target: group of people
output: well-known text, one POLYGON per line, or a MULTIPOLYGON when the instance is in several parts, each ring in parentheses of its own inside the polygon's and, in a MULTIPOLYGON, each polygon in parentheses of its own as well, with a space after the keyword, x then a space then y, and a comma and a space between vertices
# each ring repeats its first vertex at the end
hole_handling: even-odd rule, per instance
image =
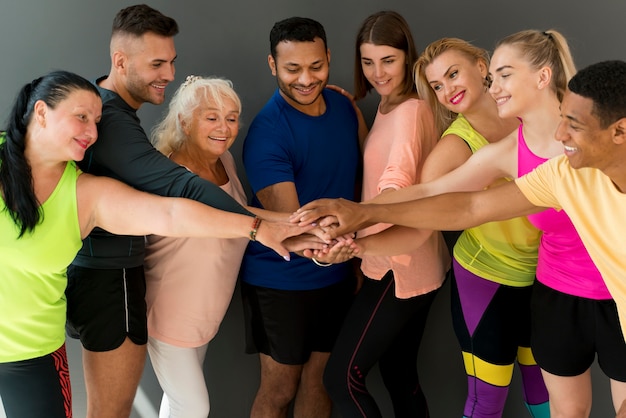
POLYGON ((590 367, 596 355, 601 369, 610 378, 615 413, 626 415, 626 346, 623 335, 626 311, 623 257, 626 244, 617 208, 626 200, 626 62, 601 62, 577 72, 566 40, 558 31, 525 30, 498 41, 492 54, 460 38, 439 38, 419 55, 407 21, 395 11, 381 11, 365 18, 356 35, 353 93, 329 83, 330 54, 323 25, 313 19, 294 17, 276 22, 270 33, 269 68, 279 88, 251 123, 243 145, 243 162, 253 194, 250 206, 229 150, 239 133, 242 104, 229 79, 189 75, 173 94, 166 115, 148 137, 136 113, 144 103, 161 104, 174 77, 176 21, 143 4, 119 10, 112 25, 110 73, 91 82, 70 72, 54 71, 22 87, 0 138, 1 246, 0 317, 0 394, 8 417, 72 417, 65 334, 81 339, 88 417, 128 417, 148 353, 163 392, 160 417, 207 417, 210 407, 203 366, 209 342, 215 336, 240 278, 245 321, 246 352, 259 355, 261 378, 250 417, 285 417, 291 408, 295 417, 329 417, 334 406, 342 417, 382 417, 379 406, 367 388, 367 375, 377 363, 397 417, 430 417, 416 362, 430 308, 446 279, 450 281, 452 317, 468 379, 464 418, 501 417, 515 362, 520 366, 527 409, 532 417, 588 417, 591 409, 590 367), (368 124, 356 103, 373 91, 380 97, 375 119, 368 124))

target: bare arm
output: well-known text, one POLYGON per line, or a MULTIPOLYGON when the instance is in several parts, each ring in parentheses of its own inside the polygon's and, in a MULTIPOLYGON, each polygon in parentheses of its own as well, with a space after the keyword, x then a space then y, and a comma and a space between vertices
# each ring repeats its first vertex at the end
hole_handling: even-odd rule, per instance
POLYGON ((508 182, 503 185, 476 192, 465 192, 449 193, 413 201, 386 205, 365 205, 367 214, 358 218, 363 222, 385 222, 415 228, 424 228, 438 230, 461 230, 480 225, 487 222, 503 220, 539 212, 546 209, 534 205, 525 197, 514 182, 508 182))
MULTIPOLYGON (((84 238, 96 226, 116 234, 136 235, 159 234, 157 235, 180 237, 184 236, 197 237, 208 236, 222 238, 236 238, 243 237, 250 238, 254 218, 250 216, 227 212, 184 198, 166 198, 138 191, 122 183, 106 177, 95 177, 84 174, 79 177, 77 188, 81 233, 84 238)), ((285 258, 290 254, 281 242, 287 238, 308 231, 310 226, 293 229, 288 224, 265 221, 259 226, 256 237, 258 241, 271 248, 285 258)))
POLYGON ((259 190, 256 195, 258 199, 266 210, 278 212, 293 212, 300 206, 294 182, 280 182, 259 190))
MULTIPOLYGON (((439 194, 460 191, 474 191, 481 190, 500 178, 508 176, 512 178, 517 178, 517 169, 516 140, 507 138, 496 143, 490 144, 480 149, 462 164, 455 169, 440 177, 435 178, 434 173, 427 176, 434 180, 404 188, 385 195, 380 195, 366 203, 394 203, 418 199, 439 194)), ((443 159, 443 155, 439 153, 434 156, 443 159)), ((431 170, 434 159, 430 163, 431 170)))
POLYGON ((521 192, 515 182, 506 182, 505 184, 482 191, 449 193, 412 201, 392 204, 361 204, 341 199, 321 199, 310 203, 309 209, 320 213, 341 213, 339 220, 339 225, 329 230, 331 236, 341 235, 350 232, 351 228, 361 229, 366 226, 382 222, 414 228, 419 228, 437 230, 462 230, 488 222, 503 220, 539 212, 546 209, 533 205, 521 192), (340 223, 342 218, 349 219, 348 225, 340 223))

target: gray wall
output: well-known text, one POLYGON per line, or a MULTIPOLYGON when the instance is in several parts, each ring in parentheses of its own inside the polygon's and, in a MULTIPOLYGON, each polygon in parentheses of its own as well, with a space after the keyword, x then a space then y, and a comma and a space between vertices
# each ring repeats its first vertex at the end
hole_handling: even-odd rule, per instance
MULTIPOLYGON (((626 14, 626 2, 603 0, 583 3, 563 0, 487 1, 450 0, 425 2, 400 0, 321 0, 315 1, 259 0, 200 1, 196 0, 152 0, 150 5, 177 19, 182 30, 176 39, 178 53, 176 82, 169 89, 170 95, 187 74, 224 76, 232 80, 244 103, 243 129, 233 151, 238 156, 247 125, 276 87, 267 67, 268 32, 275 21, 295 14, 315 18, 325 25, 332 54, 331 82, 351 89, 354 34, 361 21, 369 14, 382 9, 393 9, 403 14, 411 25, 419 49, 441 36, 458 36, 490 50, 497 38, 522 29, 559 29, 568 38, 579 67, 604 59, 626 59, 624 52, 623 18, 626 14)), ((109 71, 108 42, 112 18, 119 9, 135 2, 78 0, 0 0, 0 119, 4 122, 13 98, 21 85, 50 70, 68 69, 92 79, 109 71)), ((258 380, 258 364, 254 356, 244 356, 240 299, 237 292, 220 332, 210 347, 206 366, 208 383, 212 397, 212 418, 246 417, 258 380)), ((418 360, 422 373, 423 384, 434 418, 461 416, 465 392, 465 379, 457 344, 451 329, 447 285, 432 310, 422 350, 418 360)), ((611 417, 612 411, 607 380, 594 365, 594 417, 611 417)), ((519 378, 516 373, 504 417, 528 416, 522 405, 519 378)), ((148 365, 142 385, 151 402, 157 406, 161 392, 148 365)), ((139 111, 147 131, 162 114, 165 108, 147 105, 139 111)), ((372 377, 372 387, 381 400, 385 416, 392 416, 377 374, 372 377)), ((376 102, 371 96, 362 103, 366 116, 371 122, 376 102)), ((77 360, 73 359, 73 375, 76 381, 81 373, 77 360)))

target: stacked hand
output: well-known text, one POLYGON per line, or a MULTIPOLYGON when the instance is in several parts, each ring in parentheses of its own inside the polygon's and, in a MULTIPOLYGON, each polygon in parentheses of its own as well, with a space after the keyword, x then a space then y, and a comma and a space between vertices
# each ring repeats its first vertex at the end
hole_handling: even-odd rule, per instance
POLYGON ((321 199, 310 202, 299 209, 290 217, 291 222, 297 223, 301 226, 313 223, 316 223, 329 236, 333 238, 346 234, 350 234, 371 224, 366 215, 366 205, 361 204, 339 198, 341 199, 321 199))

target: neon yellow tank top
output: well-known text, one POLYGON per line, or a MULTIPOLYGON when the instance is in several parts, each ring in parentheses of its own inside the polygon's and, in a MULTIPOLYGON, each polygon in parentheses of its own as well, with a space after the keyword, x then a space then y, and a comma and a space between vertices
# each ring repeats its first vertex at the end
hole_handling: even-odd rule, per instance
MULTIPOLYGON (((456 242, 453 251, 454 258, 464 268, 476 275, 485 279, 509 286, 523 287, 531 285, 534 280, 541 232, 530 223, 526 217, 518 217, 506 221, 490 222, 464 231, 456 242)), ((443 135, 454 134, 465 140, 473 152, 488 144, 487 140, 475 130, 460 113, 443 135)), ((502 179, 493 184, 499 184, 503 181, 508 181, 512 179, 502 179)))
POLYGON ((31 233, 27 232, 23 237, 18 239, 19 230, 6 209, 5 201, 0 197, 0 363, 30 359, 49 354, 59 348, 65 341, 66 300, 65 291, 67 283, 66 270, 81 246, 81 238, 77 207, 76 184, 79 173, 74 162, 68 162, 59 182, 51 195, 42 206, 43 220, 31 233))

